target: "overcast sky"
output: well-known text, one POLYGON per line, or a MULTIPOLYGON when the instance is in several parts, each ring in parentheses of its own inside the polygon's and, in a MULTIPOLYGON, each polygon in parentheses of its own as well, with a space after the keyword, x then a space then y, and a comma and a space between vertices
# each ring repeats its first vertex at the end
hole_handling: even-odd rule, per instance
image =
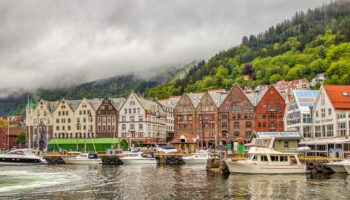
POLYGON ((296 12, 317 6, 330 1, 324 0, 216 0, 209 1, 201 0, 196 1, 188 0, 160 0, 156 1, 148 0, 135 1, 131 0, 95 1, 63 1, 55 0, 47 1, 19 0, 0 1, 0 96, 4 96, 4 90, 47 88, 79 83, 112 76, 145 70, 155 67, 189 63, 194 60, 205 59, 209 58, 218 52, 238 44, 244 35, 256 34, 265 30, 270 26, 292 17, 296 12))

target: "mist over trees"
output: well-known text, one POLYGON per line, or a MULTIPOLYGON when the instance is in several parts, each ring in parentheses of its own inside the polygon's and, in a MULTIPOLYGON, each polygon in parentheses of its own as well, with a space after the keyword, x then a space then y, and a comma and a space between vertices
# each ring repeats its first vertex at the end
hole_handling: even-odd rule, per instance
POLYGON ((219 88, 230 89, 233 83, 237 83, 243 86, 247 86, 254 87, 261 84, 271 84, 281 80, 291 80, 305 78, 310 80, 320 73, 326 73, 327 80, 326 84, 350 84, 350 1, 337 1, 314 9, 310 9, 306 12, 297 12, 291 20, 286 20, 274 26, 269 27, 266 31, 256 35, 244 36, 240 45, 218 53, 207 61, 202 61, 189 71, 187 75, 181 79, 171 80, 148 90, 147 96, 152 97, 165 98, 172 95, 180 95, 184 92, 195 92, 219 88))

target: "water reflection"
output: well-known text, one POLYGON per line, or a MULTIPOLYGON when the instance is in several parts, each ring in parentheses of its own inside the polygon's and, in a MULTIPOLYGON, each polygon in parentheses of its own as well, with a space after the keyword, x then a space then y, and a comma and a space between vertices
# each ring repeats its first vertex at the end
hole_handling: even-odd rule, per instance
POLYGON ((151 165, 109 166, 66 166, 60 166, 0 167, 0 199, 72 199, 76 200, 81 199, 233 199, 346 199, 350 199, 349 193, 350 189, 350 178, 345 174, 337 174, 321 176, 301 175, 247 175, 233 174, 226 176, 207 173, 204 166, 196 165, 189 165, 162 167, 151 165))

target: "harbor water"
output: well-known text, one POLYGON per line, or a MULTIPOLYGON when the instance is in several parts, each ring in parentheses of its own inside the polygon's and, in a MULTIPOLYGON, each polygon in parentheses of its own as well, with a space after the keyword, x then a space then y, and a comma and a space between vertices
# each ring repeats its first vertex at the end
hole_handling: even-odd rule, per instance
POLYGON ((43 166, 0 166, 0 199, 70 199, 74 200, 83 199, 179 199, 276 199, 350 199, 350 175, 344 174, 335 174, 327 175, 321 174, 314 176, 308 175, 245 175, 239 174, 221 175, 208 173, 203 165, 161 166, 152 165, 90 166, 73 166, 65 165, 43 166))

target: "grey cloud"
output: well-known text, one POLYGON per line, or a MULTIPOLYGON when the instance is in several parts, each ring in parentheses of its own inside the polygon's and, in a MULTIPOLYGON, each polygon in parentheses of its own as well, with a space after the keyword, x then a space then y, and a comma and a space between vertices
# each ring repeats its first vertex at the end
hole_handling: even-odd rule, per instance
POLYGON ((254 34, 265 30, 270 26, 289 18, 296 12, 320 5, 329 0, 298 0, 294 1, 284 0, 227 0, 219 1, 215 0, 207 1, 200 0, 190 1, 163 0, 137 1, 132 0, 116 1, 72 1, 68 0, 46 1, 29 0, 25 1, 10 0, 0 2, 0 90, 1 96, 5 96, 5 88, 14 91, 21 89, 30 90, 41 88, 60 87, 121 74, 134 73, 157 67, 188 63, 195 60, 208 58, 218 52, 238 44, 244 35, 254 34))

